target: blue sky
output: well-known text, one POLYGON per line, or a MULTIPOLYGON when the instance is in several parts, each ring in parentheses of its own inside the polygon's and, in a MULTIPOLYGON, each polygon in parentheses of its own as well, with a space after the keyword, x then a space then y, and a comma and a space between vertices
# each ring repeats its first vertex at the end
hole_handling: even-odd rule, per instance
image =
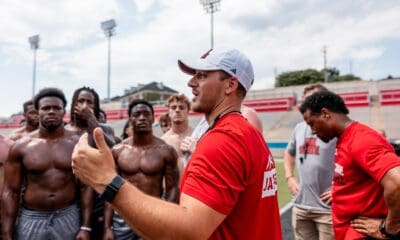
MULTIPOLYGON (((132 0, 120 1, 70 0, 66 1, 34 0, 0 0, 0 15, 3 22, 0 26, 0 79, 1 83, 0 106, 0 116, 6 117, 20 110, 23 102, 31 97, 32 87, 32 55, 27 38, 38 33, 42 39, 38 53, 36 91, 44 87, 58 87, 64 90, 69 101, 74 90, 84 85, 95 88, 102 97, 106 97, 107 91, 107 43, 99 22, 112 18, 117 22, 116 35, 112 40, 111 96, 121 95, 123 90, 141 83, 159 81, 191 97, 190 89, 186 86, 188 77, 179 71, 176 64, 177 58, 197 58, 210 47, 209 17, 198 0, 132 0)), ((400 1, 355 0, 351 1, 285 0, 221 0, 221 10, 215 14, 215 48, 239 48, 253 61, 256 79, 253 89, 271 88, 274 83, 274 68, 279 72, 309 68, 321 69, 323 65, 322 48, 325 44, 328 49, 328 67, 336 67, 343 73, 349 73, 349 63, 352 62, 352 72, 364 79, 382 79, 389 75, 400 76, 399 58, 400 54, 400 1)))

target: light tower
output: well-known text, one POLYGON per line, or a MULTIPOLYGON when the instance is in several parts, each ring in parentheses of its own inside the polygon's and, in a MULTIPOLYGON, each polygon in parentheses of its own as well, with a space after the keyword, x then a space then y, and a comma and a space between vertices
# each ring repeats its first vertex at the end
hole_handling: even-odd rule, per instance
POLYGON ((327 83, 328 81, 327 60, 327 47, 328 46, 324 45, 322 50, 323 54, 324 70, 324 82, 327 83))
POLYGON ((32 49, 34 54, 33 57, 33 65, 32 82, 32 97, 36 96, 35 95, 35 91, 36 75, 36 52, 39 47, 39 42, 40 40, 39 35, 35 35, 28 38, 30 45, 31 49, 32 49))
POLYGON ((220 4, 221 0, 200 0, 200 1, 207 13, 211 15, 211 49, 215 48, 214 47, 214 18, 213 16, 215 12, 219 11, 220 4))
POLYGON ((116 23, 114 19, 110 19, 101 23, 101 27, 104 32, 105 35, 108 39, 108 62, 107 81, 107 99, 110 100, 110 80, 111 60, 111 37, 115 35, 115 31, 116 23))

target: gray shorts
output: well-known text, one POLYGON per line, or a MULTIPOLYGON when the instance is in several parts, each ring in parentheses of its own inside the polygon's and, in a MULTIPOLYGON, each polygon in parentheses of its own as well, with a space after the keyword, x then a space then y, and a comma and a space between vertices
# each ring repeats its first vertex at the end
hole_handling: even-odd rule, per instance
POLYGON ((71 205, 71 206, 54 211, 40 211, 30 210, 22 207, 19 216, 15 234, 17 240, 40 240, 44 239, 59 240, 73 240, 80 229, 80 222, 79 211, 76 205, 71 205))
POLYGON ((112 227, 114 234, 116 240, 140 240, 141 238, 133 232, 133 231, 121 217, 115 212, 114 213, 112 227))

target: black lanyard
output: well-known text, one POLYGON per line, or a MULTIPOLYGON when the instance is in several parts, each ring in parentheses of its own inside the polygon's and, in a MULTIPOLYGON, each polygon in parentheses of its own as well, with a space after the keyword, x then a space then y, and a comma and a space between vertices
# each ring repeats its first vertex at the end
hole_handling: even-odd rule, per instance
POLYGON ((233 113, 237 113, 241 115, 241 112, 236 110, 232 110, 234 111, 230 111, 226 113, 222 113, 218 115, 217 116, 213 122, 208 128, 202 135, 198 140, 197 143, 199 143, 199 142, 206 133, 212 129, 221 118, 225 116, 233 113))

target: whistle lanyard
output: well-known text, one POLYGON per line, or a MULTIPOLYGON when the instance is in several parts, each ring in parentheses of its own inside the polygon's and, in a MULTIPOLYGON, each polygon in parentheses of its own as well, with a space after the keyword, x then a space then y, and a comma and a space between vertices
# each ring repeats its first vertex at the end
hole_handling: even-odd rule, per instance
POLYGON ((234 111, 230 111, 226 113, 220 114, 217 116, 213 122, 208 128, 202 135, 198 140, 197 143, 198 145, 199 142, 206 133, 212 129, 221 118, 227 115, 234 113, 242 115, 241 114, 241 112, 236 110, 232 110, 234 111))

